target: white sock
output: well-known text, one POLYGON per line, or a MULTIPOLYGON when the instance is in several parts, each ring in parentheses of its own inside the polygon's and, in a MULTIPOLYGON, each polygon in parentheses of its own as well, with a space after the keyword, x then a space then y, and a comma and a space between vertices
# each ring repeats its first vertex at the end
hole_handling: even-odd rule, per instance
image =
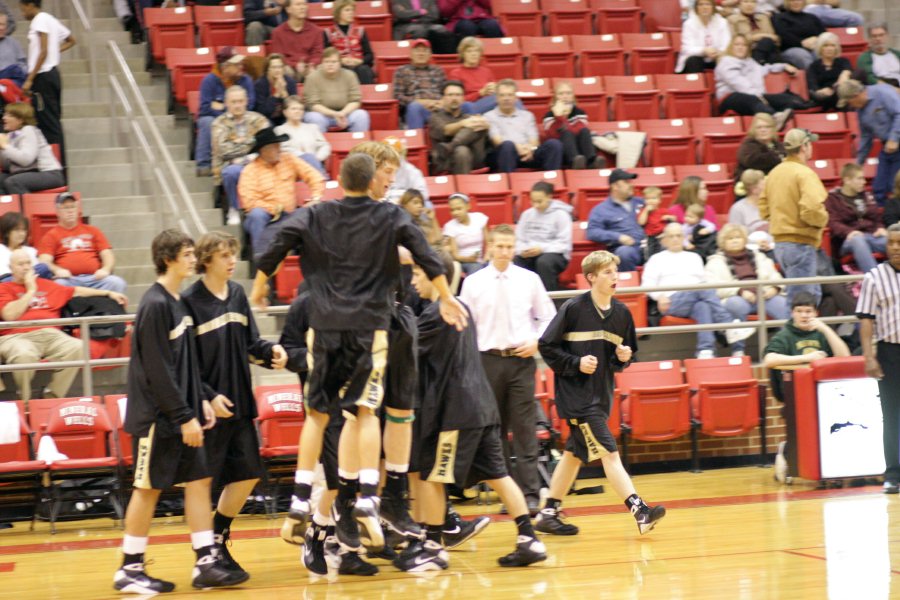
POLYGON ((317 510, 313 517, 313 522, 317 525, 321 527, 325 527, 329 525, 331 520, 329 516, 323 515, 317 510))
POLYGON ((360 472, 349 472, 339 468, 338 475, 339 473, 339 477, 348 480, 354 480, 360 478, 360 472))
POLYGON ((401 473, 407 473, 409 469, 409 464, 405 464, 401 465, 387 462, 385 464, 385 470, 390 472, 401 473))
POLYGON ((148 543, 148 537, 141 537, 124 534, 122 548, 124 554, 128 554, 132 555, 137 554, 143 554, 146 550, 148 543))
POLYGON ((314 476, 314 471, 300 470, 295 470, 295 483, 300 484, 312 485, 313 480, 314 476))
POLYGON ((208 531, 192 532, 191 535, 192 548, 195 550, 213 545, 214 543, 213 530, 206 530, 208 531))
POLYGON ((361 469, 359 473, 359 477, 360 485, 373 485, 377 486, 379 482, 379 471, 376 469, 361 469))

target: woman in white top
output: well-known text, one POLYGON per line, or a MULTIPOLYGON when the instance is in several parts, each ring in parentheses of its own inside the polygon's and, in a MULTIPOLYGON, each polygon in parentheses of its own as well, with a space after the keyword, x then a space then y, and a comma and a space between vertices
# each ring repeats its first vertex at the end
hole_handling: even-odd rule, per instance
POLYGON ((35 112, 30 104, 18 102, 6 105, 2 119, 5 133, 0 134, 0 161, 3 167, 4 173, 0 174, 0 194, 23 194, 61 187, 65 185, 65 178, 60 164, 43 134, 36 126, 35 112))
POLYGON ((697 0, 689 16, 683 23, 681 45, 676 69, 677 73, 696 73, 714 69, 717 59, 726 49, 731 39, 731 32, 727 20, 716 12, 714 0, 697 0))
POLYGON ((477 212, 469 212, 470 201, 467 195, 460 193, 450 194, 448 205, 453 218, 444 225, 443 234, 449 242, 449 248, 452 258, 460 263, 463 270, 466 274, 470 274, 482 268, 485 260, 483 251, 487 235, 488 218, 485 214, 477 212))
POLYGON ((22 213, 10 212, 0 216, 0 282, 11 280, 10 258, 12 251, 22 248, 27 252, 31 259, 35 270, 38 276, 48 279, 53 279, 53 275, 48 266, 44 263, 38 261, 37 252, 34 247, 25 245, 29 234, 29 225, 28 220, 22 213))
POLYGON ((290 139, 282 144, 282 150, 293 153, 318 170, 328 179, 328 173, 323 165, 324 161, 331 155, 331 147, 317 125, 303 122, 305 108, 302 98, 296 95, 291 95, 284 99, 282 103, 285 122, 275 128, 275 133, 288 135, 290 139))

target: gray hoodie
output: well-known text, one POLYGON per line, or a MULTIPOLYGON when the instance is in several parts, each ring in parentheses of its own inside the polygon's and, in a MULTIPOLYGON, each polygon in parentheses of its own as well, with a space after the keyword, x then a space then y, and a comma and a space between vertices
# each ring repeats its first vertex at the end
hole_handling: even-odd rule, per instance
POLYGON ((572 246, 572 206, 554 199, 542 213, 531 207, 523 212, 516 226, 516 246, 515 250, 517 255, 528 248, 539 247, 545 253, 555 253, 562 254, 567 260, 571 258, 572 246))

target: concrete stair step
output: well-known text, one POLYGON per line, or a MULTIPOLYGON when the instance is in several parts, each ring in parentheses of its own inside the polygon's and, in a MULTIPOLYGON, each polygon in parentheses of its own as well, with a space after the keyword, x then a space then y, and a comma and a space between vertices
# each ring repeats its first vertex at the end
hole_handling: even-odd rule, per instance
MULTIPOLYGON (((134 149, 127 147, 110 147, 107 148, 67 150, 67 158, 69 166, 80 166, 102 164, 114 164, 130 158, 129 152, 134 149)), ((172 144, 167 147, 173 158, 177 160, 187 155, 187 147, 183 144, 172 144)), ((139 156, 140 160, 144 159, 142 152, 139 156)))
MULTIPOLYGON (((89 87, 78 88, 66 87, 64 93, 66 104, 65 110, 67 115, 69 114, 69 104, 104 103, 108 104, 111 92, 107 86, 99 89, 97 94, 93 94, 93 90, 89 87)), ((145 100, 150 101, 157 101, 168 102, 168 95, 167 90, 163 87, 157 87, 149 84, 141 87, 141 93, 145 100)), ((117 114, 121 114, 121 109, 117 108, 117 114)))
MULTIPOLYGON (((66 99, 66 95, 70 89, 90 88, 91 84, 90 74, 86 73, 64 73, 62 75, 64 100, 66 99)), ((142 89, 151 85, 152 79, 152 75, 142 69, 133 71, 133 74, 136 82, 142 89)), ((104 79, 102 87, 108 86, 107 80, 104 79)))
MULTIPOLYGON (((157 212, 160 207, 160 197, 148 195, 140 196, 118 197, 104 197, 100 198, 82 197, 85 214, 94 215, 148 212, 157 212)), ((201 193, 191 194, 196 207, 201 208, 212 207, 210 193, 201 193)))
MULTIPOLYGON (((101 214, 91 214, 91 223, 106 233, 117 231, 129 231, 133 229, 136 222, 145 223, 153 223, 158 231, 164 227, 163 213, 156 209, 156 211, 101 214)), ((222 211, 214 208, 198 208, 198 215, 207 229, 217 229, 222 227, 222 211)))
MULTIPOLYGON (((158 194, 157 184, 149 179, 145 179, 125 181, 92 181, 77 174, 70 175, 70 187, 74 190, 80 191, 83 197, 93 197, 98 198, 103 197, 134 196, 158 194)), ((205 192, 211 196, 210 183, 206 180, 195 179, 185 181, 189 193, 200 193, 205 192)))
MULTIPOLYGON (((90 64, 88 58, 72 58, 61 62, 60 67, 60 71, 64 74, 86 74, 90 73, 90 64)), ((98 73, 102 74, 109 73, 109 66, 106 57, 105 51, 100 48, 96 48, 96 64, 98 73)), ((126 57, 126 61, 133 72, 143 71, 145 67, 145 62, 143 57, 126 57)))
MULTIPOLYGON (((108 101, 93 101, 88 98, 86 102, 70 102, 67 93, 67 101, 64 110, 65 118, 110 118, 112 108, 108 101)), ((166 99, 151 99, 145 98, 148 108, 152 114, 160 115, 164 115, 167 110, 168 103, 166 99)), ((120 108, 115 108, 115 114, 118 118, 122 116, 122 112, 120 108)))
MULTIPOLYGON (((147 177, 150 173, 148 164, 131 164, 119 163, 105 164, 99 160, 96 164, 79 166, 77 176, 73 173, 73 178, 77 177, 77 180, 100 181, 118 181, 129 180, 142 177, 147 177)), ((179 171, 185 179, 197 179, 194 174, 195 166, 191 161, 176 161, 174 161, 179 171)), ((209 178, 203 178, 205 185, 204 189, 211 189, 209 178)))

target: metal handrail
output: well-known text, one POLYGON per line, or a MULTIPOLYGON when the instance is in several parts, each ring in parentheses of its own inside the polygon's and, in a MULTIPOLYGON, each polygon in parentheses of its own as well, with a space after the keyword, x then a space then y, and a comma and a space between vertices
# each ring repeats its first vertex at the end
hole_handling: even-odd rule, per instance
MULTIPOLYGON (((88 3, 88 11, 86 11, 80 0, 68 0, 68 5, 70 9, 70 21, 73 25, 77 24, 80 25, 80 29, 75 37, 79 47, 85 48, 87 53, 89 74, 91 85, 90 95, 92 100, 97 101, 99 92, 99 77, 96 60, 96 55, 94 47, 94 31, 91 23, 90 8, 90 3, 88 3)), ((65 6, 66 2, 60 3, 65 6)))

